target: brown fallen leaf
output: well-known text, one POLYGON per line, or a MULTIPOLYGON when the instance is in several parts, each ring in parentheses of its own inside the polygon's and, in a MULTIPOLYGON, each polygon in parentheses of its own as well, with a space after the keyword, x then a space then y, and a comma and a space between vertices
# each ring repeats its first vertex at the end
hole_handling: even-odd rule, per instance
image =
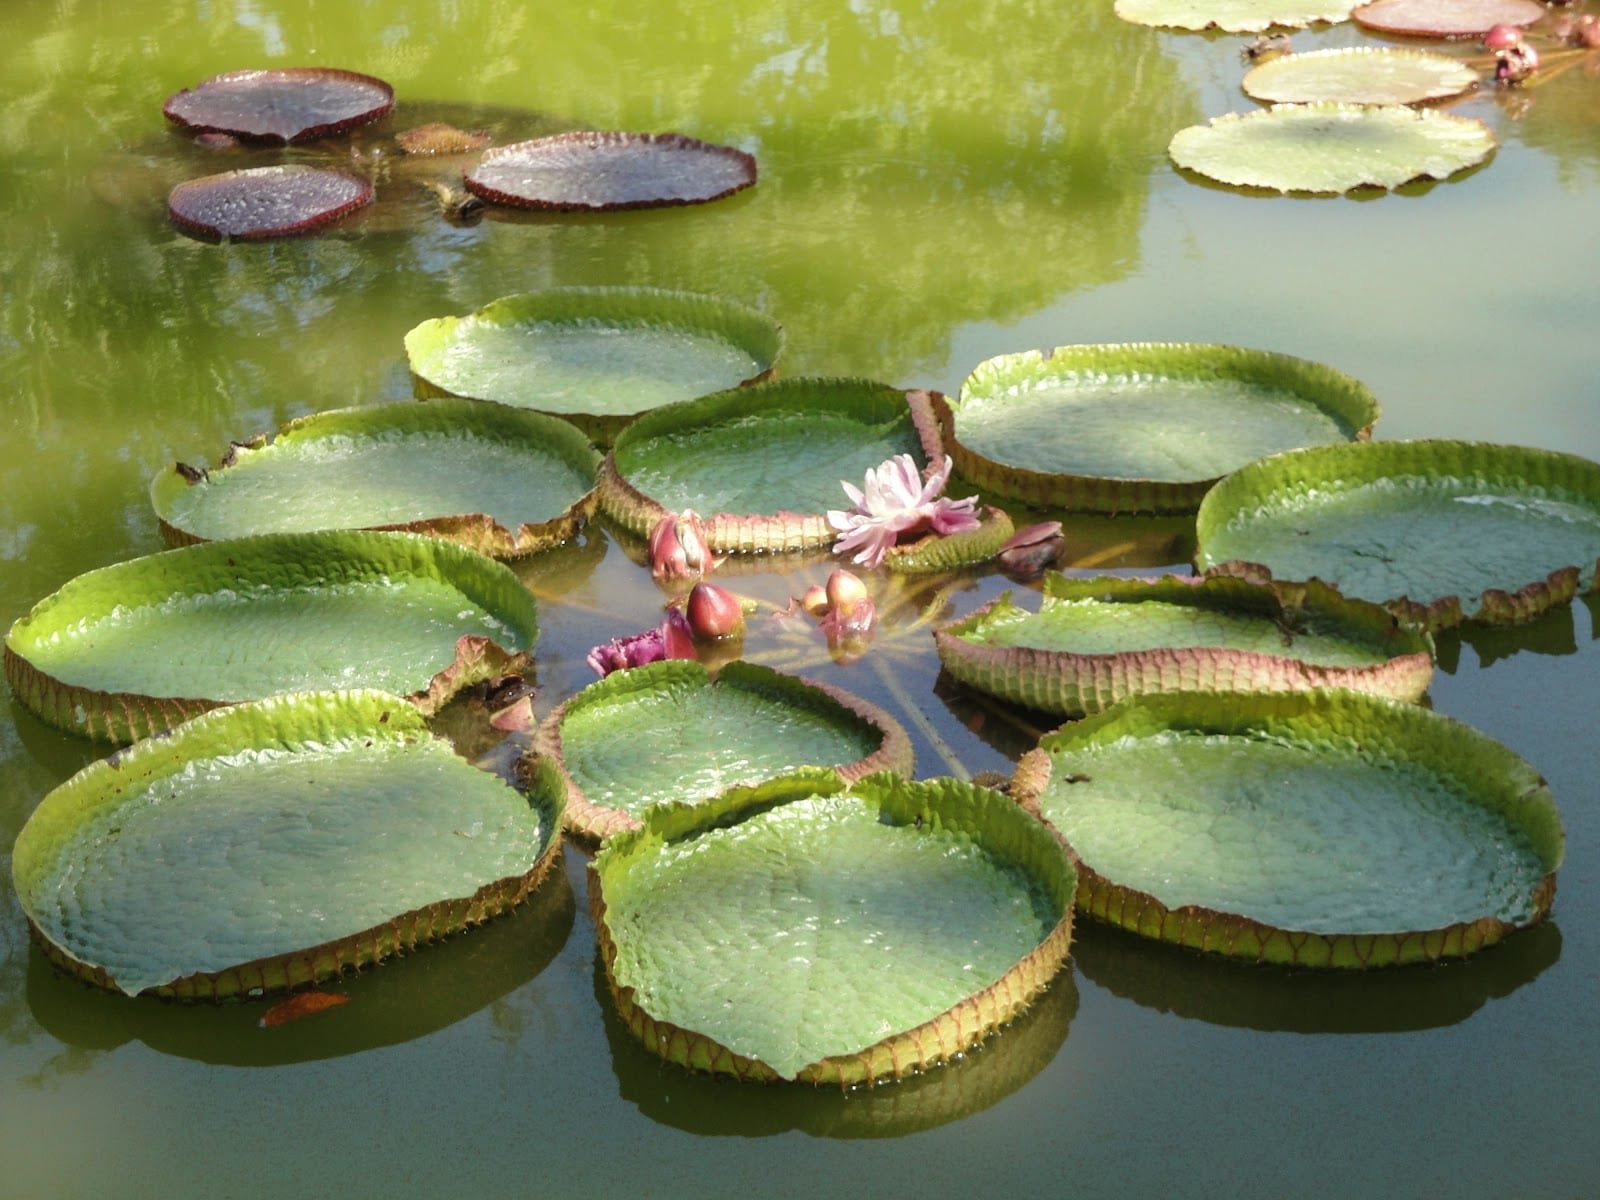
POLYGON ((316 991, 307 991, 298 993, 276 1004, 266 1011, 258 1021, 258 1027, 271 1028, 302 1019, 349 1002, 349 996, 345 994, 316 991))

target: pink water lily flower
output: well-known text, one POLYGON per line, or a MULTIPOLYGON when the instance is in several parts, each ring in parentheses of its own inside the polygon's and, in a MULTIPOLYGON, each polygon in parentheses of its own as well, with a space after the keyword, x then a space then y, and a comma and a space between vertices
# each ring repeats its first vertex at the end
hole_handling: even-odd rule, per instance
POLYGON ((979 528, 975 496, 956 501, 941 495, 954 465, 947 455, 941 467, 922 479, 910 454, 900 454, 867 471, 863 490, 841 480, 841 485, 855 507, 850 510, 830 510, 826 516, 831 527, 841 535, 834 544, 835 554, 855 554, 851 561, 871 569, 881 565, 889 549, 902 540, 908 541, 928 533, 943 535, 979 528))
POLYGON ((617 670, 627 669, 666 659, 696 659, 693 633, 683 611, 675 607, 669 609, 664 620, 660 626, 594 647, 586 658, 588 665, 602 678, 617 670))

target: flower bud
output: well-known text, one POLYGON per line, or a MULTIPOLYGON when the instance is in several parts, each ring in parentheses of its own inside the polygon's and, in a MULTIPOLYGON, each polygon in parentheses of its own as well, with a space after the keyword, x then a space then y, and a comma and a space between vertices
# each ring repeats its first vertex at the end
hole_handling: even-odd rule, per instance
POLYGON ((733 593, 717 585, 701 581, 690 591, 687 601, 687 622, 696 640, 718 640, 741 636, 745 628, 744 612, 738 597, 733 593))
POLYGON ((800 599, 801 606, 807 614, 818 619, 827 613, 830 603, 826 590, 820 585, 810 585, 800 599))
POLYGON ((826 591, 829 607, 820 624, 832 644, 838 641, 865 637, 874 627, 876 620, 875 605, 862 581, 849 571, 841 569, 833 572, 827 582, 826 591))
POLYGON ((669 514, 657 522, 649 537, 649 555, 652 577, 658 581, 671 581, 697 579, 709 572, 715 564, 705 539, 703 522, 691 508, 677 514, 669 514))
POLYGON ((1004 543, 997 554, 1000 566, 1010 577, 1025 581, 1036 579, 1059 558, 1064 542, 1061 521, 1052 521, 1033 525, 1020 530, 1004 543))
POLYGON ((1521 44, 1523 40, 1523 32, 1519 27, 1509 24, 1496 24, 1489 29, 1483 38, 1483 46, 1490 50, 1503 50, 1521 44))

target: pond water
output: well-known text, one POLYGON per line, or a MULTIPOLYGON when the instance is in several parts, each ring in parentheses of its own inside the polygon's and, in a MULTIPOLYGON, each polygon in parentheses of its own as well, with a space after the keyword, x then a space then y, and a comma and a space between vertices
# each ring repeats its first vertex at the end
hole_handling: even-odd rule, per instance
MULTIPOLYGON (((8 623, 74 574, 162 548, 145 489, 173 460, 215 462, 228 443, 310 411, 411 395, 400 339, 416 323, 544 285, 641 284, 722 294, 763 309, 787 327, 784 374, 851 375, 953 391, 977 363, 999 353, 1078 342, 1193 340, 1232 343, 1321 360, 1366 382, 1384 407, 1377 437, 1445 436, 1520 443, 1600 457, 1600 286, 1593 246, 1600 191, 1600 77, 1581 66, 1529 92, 1461 103, 1500 137, 1490 163, 1451 181, 1331 200, 1248 195, 1181 176, 1164 156, 1176 129, 1250 104, 1238 90, 1240 37, 1162 33, 1121 23, 1107 1, 1070 8, 1028 0, 938 5, 886 0, 532 6, 517 0, 8 1, 0 112, 0 356, 9 388, 0 453, 0 620, 8 623), (446 224, 427 192, 386 165, 394 202, 330 236, 260 245, 202 245, 168 227, 161 198, 204 157, 166 134, 163 98, 224 69, 322 63, 384 76, 416 115, 460 114, 528 136, 567 127, 675 130, 754 152, 763 172, 755 188, 703 208, 446 224)), ((619 1027, 598 976, 580 853, 522 912, 348 983, 352 1004, 293 1026, 261 1031, 253 1006, 187 1009, 98 994, 56 975, 32 946, 11 889, 0 889, 0 1196, 338 1193, 351 1196, 636 1195, 1580 1196, 1600 1190, 1600 814, 1596 813, 1599 603, 1586 599, 1523 628, 1443 637, 1431 704, 1507 743, 1545 773, 1563 810, 1569 849, 1552 920, 1464 963, 1339 977, 1220 964, 1081 925, 1070 966, 1031 1013, 961 1064, 871 1096, 751 1089, 659 1065, 619 1027)), ((998 577, 899 586, 877 644, 856 664, 833 664, 808 630, 761 626, 746 643, 752 656, 840 685, 896 712, 913 732, 921 775, 1008 769, 1031 735, 939 678, 924 618, 962 615, 1002 590, 998 577)), ((600 526, 578 544, 518 568, 540 599, 539 712, 583 686, 589 646, 656 622, 660 595, 600 526)), ((49 730, 10 701, 0 713, 0 847, 9 845, 42 795, 105 748, 49 730)), ((1074 570, 1185 567, 1193 546, 1189 520, 1077 520, 1067 549, 1074 570)), ((826 572, 821 565, 734 582, 777 601, 826 572)), ((1364 40, 1340 26, 1294 36, 1299 49, 1364 40)), ((471 742, 479 713, 451 718, 471 742)))

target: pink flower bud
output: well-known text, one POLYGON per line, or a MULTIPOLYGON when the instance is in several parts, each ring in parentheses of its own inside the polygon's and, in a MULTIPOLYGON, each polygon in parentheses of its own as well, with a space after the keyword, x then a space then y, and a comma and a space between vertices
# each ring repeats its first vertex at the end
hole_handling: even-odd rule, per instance
POLYGON ((683 612, 676 607, 668 608, 666 617, 659 631, 663 645, 663 657, 671 659, 693 659, 697 657, 693 630, 683 612))
POLYGON ((876 620, 875 605, 862 581, 849 571, 841 569, 833 572, 827 581, 826 594, 830 604, 820 623, 831 645, 843 640, 864 638, 874 627, 876 620))
POLYGON ((658 581, 672 581, 698 579, 712 569, 714 562, 705 538, 703 522, 691 508, 677 514, 669 514, 657 522, 649 537, 649 554, 652 577, 658 581))
POLYGON ((686 603, 688 624, 697 640, 718 640, 741 636, 745 628, 745 619, 742 605, 735 594, 717 585, 701 581, 690 592, 686 603))
POLYGON ((1489 29, 1483 38, 1483 46, 1490 50, 1502 50, 1521 44, 1523 40, 1523 32, 1518 26, 1507 24, 1496 24, 1489 29))
POLYGON ((819 618, 826 614, 830 606, 826 590, 820 585, 811 585, 802 596, 800 600, 801 607, 812 617, 819 618))

